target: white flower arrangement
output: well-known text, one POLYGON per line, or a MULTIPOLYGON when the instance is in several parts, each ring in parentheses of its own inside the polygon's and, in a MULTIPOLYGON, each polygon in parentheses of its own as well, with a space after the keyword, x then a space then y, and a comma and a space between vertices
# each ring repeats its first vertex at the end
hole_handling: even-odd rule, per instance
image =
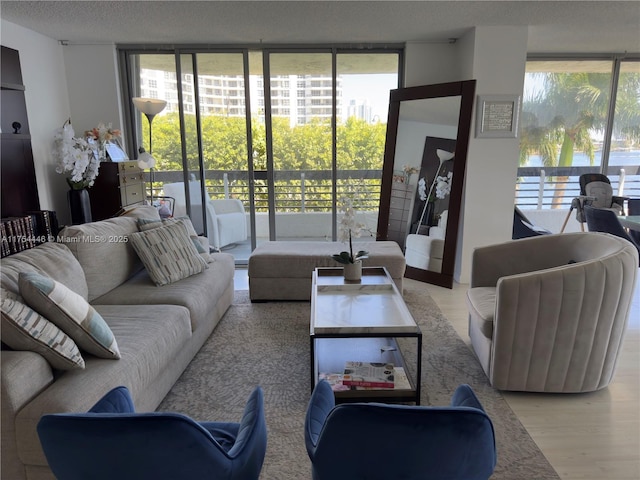
POLYGON ((339 254, 332 255, 333 259, 342 264, 352 264, 359 260, 366 258, 369 252, 360 249, 354 256, 352 238, 359 238, 366 229, 366 225, 362 223, 356 222, 356 211, 354 207, 352 197, 344 196, 339 200, 340 210, 343 214, 338 226, 338 240, 341 242, 349 242, 349 251, 344 251, 339 254))
POLYGON ((451 187, 453 172, 448 172, 446 177, 444 176, 437 176, 436 191, 435 196, 439 199, 444 199, 448 195, 449 195, 451 191, 451 187))
POLYGON ((419 197, 421 201, 427 201, 426 178, 424 177, 419 180, 418 185, 418 191, 419 197))
POLYGON ((97 127, 96 127, 91 130, 85 131, 85 137, 93 140, 99 143, 105 143, 110 141, 115 138, 120 136, 121 132, 117 129, 113 129, 111 122, 107 126, 103 123, 99 123, 97 127))
POLYGON ((56 131, 54 138, 54 144, 53 155, 57 164, 56 169, 56 173, 67 174, 67 181, 74 190, 84 189, 92 186, 98 174, 100 163, 92 148, 85 139, 81 138, 75 137, 75 133, 70 121, 66 121, 64 126, 56 131))

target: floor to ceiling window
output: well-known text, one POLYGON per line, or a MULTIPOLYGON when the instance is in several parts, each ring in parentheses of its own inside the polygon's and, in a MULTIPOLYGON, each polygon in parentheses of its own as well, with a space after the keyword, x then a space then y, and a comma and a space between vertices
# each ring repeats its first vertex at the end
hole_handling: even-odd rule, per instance
MULTIPOLYGON (((149 192, 157 203, 165 197, 171 197, 176 215, 189 213, 196 229, 211 236, 216 225, 207 212, 209 199, 232 199, 241 205, 246 224, 247 237, 228 240, 221 248, 234 254, 238 263, 244 263, 255 246, 262 241, 284 239, 336 239, 341 197, 347 195, 354 199, 360 216, 374 235, 378 209, 389 91, 399 86, 402 57, 400 48, 358 51, 333 47, 305 48, 178 49, 152 52, 126 47, 120 50, 125 100, 137 96, 166 99, 169 104, 153 121, 153 154, 157 162, 149 192)), ((148 125, 127 101, 130 132, 128 150, 135 151, 148 137, 148 125)))
POLYGON ((607 59, 531 59, 527 61, 520 128, 520 165, 516 190, 516 202, 520 207, 543 209, 568 208, 573 198, 579 194, 578 178, 582 173, 601 172, 608 176, 616 193, 628 197, 640 197, 640 59, 614 57, 607 59))

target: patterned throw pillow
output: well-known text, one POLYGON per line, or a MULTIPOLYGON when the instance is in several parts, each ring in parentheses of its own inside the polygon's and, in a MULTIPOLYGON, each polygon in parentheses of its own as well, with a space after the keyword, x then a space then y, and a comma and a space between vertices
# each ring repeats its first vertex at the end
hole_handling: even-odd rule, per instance
POLYGON ((100 315, 85 299, 62 284, 52 279, 34 272, 20 273, 19 280, 20 294, 28 305, 39 313, 47 318, 74 340, 81 349, 100 358, 119 359, 120 353, 116 340, 110 328, 100 315))
POLYGON ((206 237, 190 235, 190 237, 196 249, 202 258, 208 263, 212 263, 213 259, 209 252, 209 243, 206 237))
POLYGON ((145 266, 151 278, 158 286, 167 285, 201 272, 208 268, 207 263, 198 253, 182 222, 167 223, 162 227, 131 234, 129 238, 135 250, 145 266))
POLYGON ((12 349, 22 351, 32 351, 39 354, 46 359, 53 368, 61 370, 84 369, 85 363, 75 342, 55 325, 21 302, 19 296, 2 288, 0 292, 1 300, 1 319, 2 341, 12 349))
POLYGON ((137 223, 140 231, 146 231, 150 230, 171 224, 183 224, 196 249, 203 259, 208 263, 213 263, 213 258, 209 255, 208 244, 208 239, 205 237, 197 235, 190 219, 188 216, 180 216, 182 217, 171 218, 159 220, 155 219, 150 219, 138 218, 137 223))

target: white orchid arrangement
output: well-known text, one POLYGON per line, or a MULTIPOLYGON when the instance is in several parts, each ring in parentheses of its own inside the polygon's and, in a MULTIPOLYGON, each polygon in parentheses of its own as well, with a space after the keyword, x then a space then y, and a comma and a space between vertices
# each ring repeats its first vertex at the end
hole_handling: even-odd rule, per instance
POLYGON ((421 201, 426 201, 427 199, 426 178, 424 177, 419 180, 418 185, 418 194, 421 201))
POLYGON ((439 199, 444 199, 448 195, 449 195, 451 191, 451 187, 453 172, 449 171, 446 176, 438 176, 436 180, 436 191, 435 196, 439 199))
POLYGON ((339 201, 340 207, 340 212, 343 213, 338 226, 339 234, 337 239, 341 242, 349 242, 349 251, 344 251, 339 254, 332 255, 333 259, 342 264, 352 264, 361 259, 367 258, 369 252, 360 249, 354 256, 352 238, 357 238, 361 236, 366 229, 366 225, 356 221, 356 211, 353 205, 353 199, 347 196, 343 196, 339 201))
POLYGON ((75 133, 69 119, 62 127, 56 131, 54 138, 54 145, 53 154, 57 164, 55 172, 68 175, 67 181, 74 190, 79 190, 92 186, 98 174, 100 163, 92 148, 84 138, 75 137, 75 133))

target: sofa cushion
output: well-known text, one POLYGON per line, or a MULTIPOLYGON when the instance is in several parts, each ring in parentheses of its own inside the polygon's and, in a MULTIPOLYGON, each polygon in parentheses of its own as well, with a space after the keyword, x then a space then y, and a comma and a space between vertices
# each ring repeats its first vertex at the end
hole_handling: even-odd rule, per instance
POLYGON ((86 300, 60 283, 47 277, 33 273, 21 273, 19 278, 20 292, 27 304, 61 329, 68 335, 85 351, 102 358, 120 358, 120 354, 115 337, 104 320, 86 300))
POLYGON ((476 322, 480 328, 480 331, 490 340, 493 336, 493 328, 495 311, 496 297, 496 287, 476 287, 470 288, 467 292, 467 301, 470 314, 470 320, 476 322))
POLYGON ((156 305, 161 304, 180 305, 189 309, 193 332, 201 325, 207 326, 211 324, 212 312, 217 311, 219 299, 233 286, 233 279, 235 266, 233 256, 225 253, 210 254, 214 261, 206 270, 199 274, 184 279, 160 289, 154 284, 146 270, 141 271, 124 284, 101 297, 97 298, 93 303, 98 310, 100 305, 156 305))
POLYGON ((198 253, 182 221, 180 221, 146 231, 131 234, 130 238, 135 249, 156 285, 161 286, 170 284, 199 273, 208 268, 207 263, 198 253))
POLYGON ((84 298, 88 299, 88 284, 82 266, 66 245, 58 243, 48 242, 31 249, 3 258, 1 272, 1 286, 14 293, 19 294, 19 273, 24 272, 38 272, 60 282, 84 298))
POLYGON ((159 220, 161 218, 158 210, 155 206, 149 205, 134 205, 136 206, 124 207, 116 216, 123 216, 137 219, 138 218, 154 219, 159 220))
POLYGON ((180 217, 168 218, 159 220, 155 219, 138 218, 137 221, 138 227, 140 231, 145 231, 160 227, 160 226, 182 222, 187 230, 188 234, 191 236, 197 236, 195 229, 191 220, 188 216, 182 216, 180 217))
POLYGON ((89 356, 85 357, 86 369, 66 371, 17 413, 15 422, 17 447, 21 459, 26 464, 43 466, 47 465, 37 434, 36 426, 43 413, 86 412, 111 389, 122 385, 129 389, 136 405, 141 399, 146 400, 157 395, 153 390, 165 391, 168 387, 157 380, 171 373, 170 378, 177 378, 185 367, 183 363, 175 361, 189 345, 191 333, 188 309, 172 305, 154 305, 124 306, 115 305, 95 307, 118 338, 122 358, 117 361, 89 356))
POLYGON ((123 216, 102 221, 66 227, 59 235, 61 241, 65 243, 79 262, 85 274, 88 288, 88 298, 90 302, 97 297, 111 290, 124 282, 134 274, 143 269, 143 266, 129 241, 129 235, 138 231, 137 224, 135 218, 123 216))
POLYGON ((85 363, 77 346, 73 340, 55 325, 21 302, 17 295, 4 289, 0 289, 1 313, 1 324, 2 340, 6 345, 15 350, 36 352, 46 359, 52 367, 60 370, 81 369, 85 368, 85 363))

